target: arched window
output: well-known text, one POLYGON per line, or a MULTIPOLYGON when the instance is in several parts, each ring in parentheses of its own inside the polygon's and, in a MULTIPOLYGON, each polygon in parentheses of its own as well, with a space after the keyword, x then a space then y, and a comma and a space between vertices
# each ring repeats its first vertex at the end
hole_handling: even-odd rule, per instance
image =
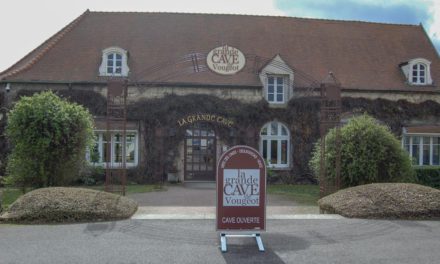
POLYGON ((426 84, 426 79, 427 81, 426 75, 427 71, 426 70, 427 68, 425 64, 421 63, 417 63, 412 66, 412 83, 417 84, 426 84))
POLYGON ((277 168, 285 168, 289 167, 290 147, 290 135, 289 131, 286 126, 281 123, 275 121, 265 124, 261 130, 260 135, 260 152, 265 160, 267 161, 269 166, 277 168))
POLYGON ((101 64, 99 68, 99 72, 101 76, 127 76, 129 71, 127 61, 128 57, 127 55, 127 51, 121 48, 117 47, 109 47, 111 48, 104 49, 102 55, 102 60, 101 64))

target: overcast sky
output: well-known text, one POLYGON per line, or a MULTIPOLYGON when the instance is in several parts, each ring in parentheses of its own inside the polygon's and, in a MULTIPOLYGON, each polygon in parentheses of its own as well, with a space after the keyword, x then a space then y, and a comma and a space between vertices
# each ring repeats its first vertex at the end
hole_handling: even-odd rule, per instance
POLYGON ((220 13, 293 16, 302 17, 336 19, 343 20, 353 20, 410 24, 417 24, 422 23, 439 52, 440 49, 440 0, 304 0, 175 0, 0 0, 0 8, 1 12, 0 19, 1 30, 0 49, 0 71, 4 70, 20 59, 33 49, 77 17, 87 9, 94 11, 152 11, 175 12, 220 13))

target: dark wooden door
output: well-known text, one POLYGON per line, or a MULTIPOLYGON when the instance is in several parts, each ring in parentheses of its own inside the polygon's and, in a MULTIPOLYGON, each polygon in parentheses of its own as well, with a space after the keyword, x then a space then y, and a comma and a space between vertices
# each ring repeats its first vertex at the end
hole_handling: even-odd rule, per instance
POLYGON ((216 140, 215 131, 205 123, 196 123, 191 127, 187 128, 186 132, 184 153, 185 151, 185 172, 184 177, 185 181, 215 181, 216 159, 216 140))

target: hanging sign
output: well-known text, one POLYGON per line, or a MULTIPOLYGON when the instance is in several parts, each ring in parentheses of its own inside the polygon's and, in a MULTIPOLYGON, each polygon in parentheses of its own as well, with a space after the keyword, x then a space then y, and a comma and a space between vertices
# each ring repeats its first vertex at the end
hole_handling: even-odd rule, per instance
POLYGON ((223 75, 230 75, 235 74, 244 68, 246 63, 246 59, 244 55, 241 51, 236 48, 226 45, 219 47, 215 48, 208 53, 207 58, 207 66, 214 72, 223 75))
POLYGON ((248 146, 236 146, 223 153, 219 160, 217 167, 217 211, 216 216, 217 230, 265 230, 266 206, 266 170, 264 160, 258 152, 258 151, 248 146))

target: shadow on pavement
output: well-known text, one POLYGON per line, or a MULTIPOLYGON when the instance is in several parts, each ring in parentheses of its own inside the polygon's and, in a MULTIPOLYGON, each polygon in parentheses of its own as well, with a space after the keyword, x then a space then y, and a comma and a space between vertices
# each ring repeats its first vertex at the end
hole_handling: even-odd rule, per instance
POLYGON ((221 254, 227 264, 235 263, 271 263, 278 264, 285 263, 271 247, 277 248, 277 251, 283 252, 284 251, 289 251, 289 252, 307 249, 310 245, 310 243, 301 238, 283 234, 275 233, 277 234, 266 234, 262 235, 263 243, 265 247, 265 252, 259 252, 255 240, 251 238, 228 238, 227 252, 221 254))
POLYGON ((260 263, 283 264, 286 263, 270 248, 266 248, 264 252, 259 252, 257 246, 248 244, 249 245, 228 245, 228 252, 222 254, 223 257, 226 263, 230 264, 235 263, 245 264, 247 263, 251 264, 260 263))

